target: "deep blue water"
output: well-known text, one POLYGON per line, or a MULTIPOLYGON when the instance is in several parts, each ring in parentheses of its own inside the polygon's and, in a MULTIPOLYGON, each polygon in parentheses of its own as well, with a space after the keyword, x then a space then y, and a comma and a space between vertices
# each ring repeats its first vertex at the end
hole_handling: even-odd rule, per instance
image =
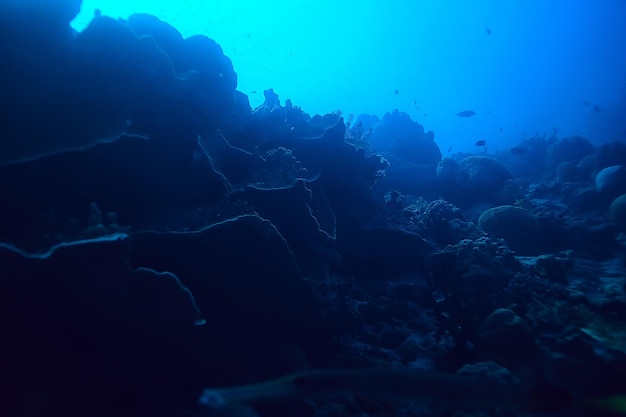
POLYGON ((248 95, 254 108, 263 102, 262 91, 271 87, 284 99, 288 98, 311 114, 341 110, 345 113, 381 115, 396 108, 407 113, 436 134, 436 141, 442 149, 471 150, 475 140, 486 139, 492 151, 505 149, 520 140, 557 128, 563 136, 582 135, 596 144, 623 139, 626 128, 623 115, 626 107, 626 36, 623 23, 626 18, 626 2, 619 0, 549 1, 421 1, 401 0, 385 4, 375 1, 211 1, 194 0, 178 1, 147 0, 128 2, 113 0, 86 0, 72 26, 80 30, 87 25, 96 9, 109 16, 126 18, 133 12, 151 13, 172 24, 185 36, 204 34, 216 40, 233 61, 238 77, 238 89, 248 95), (471 119, 458 119, 454 114, 471 108, 478 114, 471 119))
POLYGON ((595 416, 622 415, 626 369, 626 165, 625 2, 438 2, 248 3, 1 0, 0 5, 0 326, 2 333, 0 416, 310 416, 595 416))

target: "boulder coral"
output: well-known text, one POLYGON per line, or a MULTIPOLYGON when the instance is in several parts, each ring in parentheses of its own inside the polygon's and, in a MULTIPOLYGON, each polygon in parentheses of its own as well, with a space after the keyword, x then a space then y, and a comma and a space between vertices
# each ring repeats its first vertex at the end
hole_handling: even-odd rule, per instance
POLYGON ((615 165, 603 169, 596 175, 595 180, 596 190, 603 195, 610 198, 612 197, 616 197, 626 192, 626 165, 615 165))
POLYGON ((549 168, 554 169, 564 162, 568 162, 575 164, 579 163, 583 158, 594 153, 595 149, 594 145, 584 138, 579 136, 572 136, 572 137, 559 140, 551 144, 546 151, 546 164, 549 168))
POLYGON ((536 254, 541 250, 541 231, 539 223, 533 214, 522 208, 514 206, 506 205, 489 209, 481 214, 478 221, 478 227, 482 230, 496 237, 503 238, 511 249, 521 255, 536 254))
POLYGON ((508 180, 512 178, 511 174, 504 164, 494 159, 483 156, 471 156, 459 161, 456 176, 455 185, 449 197, 456 204, 461 207, 466 207, 481 201, 495 201, 498 197, 498 193, 508 180))
POLYGON ((610 207, 610 215, 611 221, 615 224, 622 230, 626 230, 626 194, 623 194, 615 199, 612 203, 610 207))

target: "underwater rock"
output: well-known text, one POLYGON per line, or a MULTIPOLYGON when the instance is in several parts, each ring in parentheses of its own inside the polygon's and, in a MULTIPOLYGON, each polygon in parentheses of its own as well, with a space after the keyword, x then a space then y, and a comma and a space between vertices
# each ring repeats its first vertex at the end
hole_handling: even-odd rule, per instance
MULTIPOLYGON (((313 197, 311 189, 307 187, 307 182, 300 178, 295 184, 290 186, 265 189, 250 185, 232 194, 230 198, 234 201, 239 200, 248 202, 260 216, 271 221, 288 243, 290 248, 294 253, 302 270, 309 275, 315 272, 317 276, 324 264, 337 255, 332 255, 332 245, 334 241, 334 234, 330 235, 323 230, 311 207, 313 197)), ((334 233, 334 228, 330 233, 334 233)))
MULTIPOLYGON (((552 352, 544 361, 544 368, 550 377, 550 381, 566 389, 570 392, 599 392, 623 378, 622 359, 612 350, 591 335, 586 334, 583 329, 577 329, 578 332, 555 338, 551 347, 552 352)), ((605 414, 594 410, 590 415, 600 415, 605 414)), ((618 339, 624 335, 618 335, 613 339, 618 339)), ((605 332, 613 330, 606 327, 605 332)))
POLYGON ((594 161, 596 153, 587 156, 580 160, 576 167, 580 176, 583 180, 581 181, 587 181, 587 182, 591 181, 594 177, 592 173, 594 169, 594 161))
POLYGON ((293 186, 299 179, 305 179, 309 178, 309 182, 318 179, 310 176, 308 170, 294 155, 292 150, 283 147, 279 147, 265 152, 261 157, 263 160, 262 168, 255 171, 249 184, 253 185, 258 188, 269 189, 293 186))
MULTIPOLYGON (((55 297, 66 301, 67 305, 58 304, 59 309, 76 315, 75 319, 90 320, 82 314, 103 315, 99 319, 114 321, 121 327, 148 326, 153 330, 184 326, 192 326, 201 320, 200 311, 191 292, 183 286, 177 276, 140 266, 131 269, 126 261, 130 246, 128 235, 120 233, 93 239, 82 240, 55 245, 43 254, 33 254, 25 252, 11 245, 0 243, 0 257, 3 271, 1 283, 3 287, 13 287, 15 292, 2 291, 3 294, 22 295, 20 291, 30 291, 34 297, 44 296, 51 301, 38 300, 51 308, 50 302, 56 304, 55 297)), ((20 303, 16 298, 9 304, 20 303)), ((35 300, 21 300, 29 304, 35 300)))
POLYGON ((461 239, 477 239, 484 234, 472 223, 465 219, 460 209, 449 203, 444 200, 433 200, 423 212, 419 214, 418 220, 428 237, 441 246, 458 243, 461 239))
POLYGON ((605 168, 598 173, 595 178, 595 183, 597 191, 607 198, 613 198, 621 194, 626 193, 626 165, 619 165, 615 166, 612 166, 605 168))
POLYGON ((515 257, 509 248, 501 242, 495 241, 485 235, 474 240, 464 239, 454 245, 450 245, 429 257, 429 262, 434 271, 433 282, 449 291, 459 289, 462 297, 470 293, 478 295, 477 299, 484 304, 486 299, 481 295, 494 294, 504 286, 521 269, 521 264, 515 257))
MULTIPOLYGON (((323 339, 320 335, 323 324, 315 299, 303 280, 295 258, 286 241, 273 224, 255 215, 245 215, 190 232, 157 232, 149 231, 132 233, 133 248, 130 258, 131 265, 140 265, 159 270, 167 270, 175 273, 195 295, 199 306, 212 328, 220 328, 220 323, 226 323, 240 334, 279 334, 280 339, 288 339, 305 347, 316 343, 315 338, 323 339)), ((224 334, 231 334, 230 330, 223 328, 224 334)), ((253 355, 252 348, 246 354, 253 355)), ((224 341, 225 348, 229 342, 224 341)))
POLYGON ((597 224, 583 224, 575 222, 558 225, 559 221, 555 219, 551 219, 547 217, 540 218, 541 228, 545 234, 543 249, 554 251, 572 249, 597 259, 606 259, 612 257, 619 248, 619 245, 616 239, 619 233, 619 227, 609 222, 605 222, 597 224))
POLYGON ((264 90, 263 94, 264 96, 264 101, 262 105, 263 106, 271 110, 275 108, 280 108, 281 106, 280 100, 278 94, 277 95, 271 87, 270 89, 264 90))
POLYGON ((450 158, 445 158, 437 164, 437 168, 436 173, 438 186, 442 189, 445 193, 455 187, 458 173, 458 163, 454 159, 450 158))
POLYGON ((436 171, 436 164, 415 164, 409 160, 395 157, 391 154, 388 154, 389 167, 385 169, 385 175, 376 184, 376 189, 380 189, 385 190, 394 189, 406 194, 434 197, 438 195, 436 171))
POLYGON ((459 289, 468 294, 476 295, 481 294, 485 295, 492 294, 503 288, 508 283, 507 277, 498 276, 486 269, 480 267, 472 266, 459 277, 459 289))
POLYGON ((152 37, 156 43, 167 55, 170 59, 177 74, 183 73, 191 69, 187 62, 186 55, 185 40, 179 31, 171 25, 150 14, 136 13, 129 16, 125 22, 127 26, 131 28, 138 37, 145 36, 152 37))
POLYGON ((571 194, 564 196, 564 202, 565 202, 574 209, 582 213, 587 213, 600 208, 605 204, 598 191, 594 187, 588 186, 573 189, 571 194))
MULTIPOLYGON (((133 403, 139 403, 158 392, 163 395, 151 398, 148 407, 154 406, 158 409, 170 400, 184 374, 189 375, 188 359, 177 350, 183 341, 204 327, 192 294, 173 273, 141 267, 131 268, 126 260, 131 246, 128 235, 116 234, 103 237, 59 244, 42 253, 27 253, 10 245, 0 243, 0 301, 3 311, 0 321, 3 333, 2 354, 0 361, 4 377, 12 383, 4 391, 11 394, 0 403, 1 415, 43 415, 39 413, 28 414, 34 400, 30 397, 34 388, 51 402, 43 404, 43 414, 62 415, 70 409, 89 410, 95 404, 105 404, 108 409, 127 410, 129 397, 122 393, 130 389, 133 403)), ((194 368, 198 367, 200 355, 195 355, 194 368)), ((184 351, 187 356, 192 349, 187 345, 184 351)), ((145 402, 135 407, 147 407, 145 402)))
POLYGON ((152 15, 146 14, 132 14, 125 23, 140 37, 151 37, 169 58, 176 75, 180 78, 186 79, 191 88, 187 90, 188 98, 193 100, 197 106, 203 109, 204 116, 212 120, 212 125, 215 126, 228 119, 236 105, 234 93, 237 85, 237 75, 234 70, 232 62, 223 52, 222 48, 213 40, 203 35, 195 35, 184 39, 176 28, 152 15))
POLYGON ((0 167, 0 196, 5 203, 0 208, 0 238, 29 247, 40 240, 43 234, 66 233, 64 226, 72 217, 82 222, 87 218, 90 203, 96 203, 104 212, 117 212, 120 225, 150 226, 155 219, 166 223, 166 216, 172 209, 216 203, 228 192, 223 178, 214 171, 206 158, 194 160, 192 153, 179 155, 177 151, 168 149, 172 146, 185 150, 179 143, 168 144, 136 136, 123 136, 112 142, 100 144, 87 149, 60 153, 21 164, 0 167), (52 212, 58 213, 58 227, 51 227, 46 220, 52 212))
POLYGON ((211 162, 212 167, 229 182, 229 185, 235 188, 240 188, 251 180, 252 173, 264 166, 265 161, 260 155, 252 153, 232 145, 219 130, 213 130, 205 136, 198 136, 198 143, 204 154, 211 162))
POLYGON ((569 162, 575 165, 579 163, 583 158, 594 153, 595 147, 585 138, 578 136, 571 136, 573 137, 561 139, 551 144, 546 151, 546 164, 549 169, 554 169, 564 162, 569 162))
POLYGON ((379 188, 386 189, 396 189, 403 193, 419 195, 430 195, 435 193, 436 171, 437 164, 441 161, 442 155, 438 146, 434 141, 434 132, 425 132, 423 126, 412 120, 409 115, 396 109, 392 112, 387 112, 380 123, 377 123, 367 139, 375 151, 381 153, 389 162, 389 166, 385 171, 385 175, 379 182, 379 188))
POLYGON ((449 197, 454 199, 454 202, 462 207, 482 201, 489 201, 495 197, 497 193, 507 180, 511 178, 511 174, 503 163, 491 158, 483 156, 469 156, 458 163, 457 176, 454 191, 450 193, 449 197))
MULTIPOLYGON (((86 141, 75 136, 67 137, 83 123, 79 118, 71 121, 67 114, 70 97, 67 86, 71 84, 72 78, 69 70, 73 54, 74 34, 68 23, 77 12, 75 1, 60 1, 58 5, 46 1, 20 0, 0 1, 0 55, 3 65, 0 81, 0 106, 6 114, 2 121, 2 139, 0 143, 0 165, 33 158, 43 153, 52 152, 59 147, 84 145, 86 141), (64 124, 71 127, 64 130, 58 127, 64 124)), ((107 137, 107 132, 91 127, 100 138, 107 137)))
POLYGON ((55 0, 54 2, 47 0, 3 0, 0 6, 0 13, 2 21, 6 16, 15 26, 21 19, 25 19, 22 23, 27 23, 29 27, 36 26, 43 23, 57 25, 68 25, 77 16, 80 11, 82 0, 55 0))
POLYGON ((0 142, 0 165, 18 163, 69 150, 82 149, 98 143, 111 141, 124 133, 157 134, 173 127, 183 127, 197 134, 231 120, 235 107, 236 75, 229 60, 214 41, 204 37, 186 38, 182 58, 175 56, 176 60, 185 61, 187 72, 177 75, 171 58, 151 36, 138 36, 126 22, 97 15, 83 32, 74 34, 66 23, 46 24, 36 21, 5 25, 0 51, 5 63, 5 73, 0 82, 2 108, 11 109, 10 117, 3 121, 3 138, 0 142))
POLYGON ((626 194, 623 194, 615 199, 612 203, 610 207, 610 215, 611 221, 619 227, 621 231, 626 231, 626 194))
POLYGON ((511 309, 500 308, 491 313, 486 319, 478 336, 477 344, 478 356, 484 358, 488 358, 498 363, 509 367, 513 366, 518 367, 525 360, 536 358, 540 353, 539 349, 529 325, 511 309))
POLYGON ((519 383, 521 382, 518 377, 514 376, 508 369, 503 367, 492 361, 481 362, 463 365, 460 369, 456 371, 457 375, 475 378, 478 380, 492 380, 501 383, 519 383))
POLYGON ((559 257, 552 255, 541 255, 532 259, 531 266, 534 272, 540 276, 554 282, 563 284, 567 284, 567 272, 572 266, 572 262, 567 258, 559 257))
POLYGON ((608 167, 619 165, 626 165, 626 143, 614 141, 600 145, 596 151, 593 158, 593 164, 592 173, 594 176, 604 169, 608 167))
POLYGON ((584 171, 579 170, 578 165, 575 165, 573 162, 567 161, 560 163, 557 168, 556 173, 556 179, 561 182, 582 182, 588 180, 588 176, 587 178, 584 171))
POLYGON ((493 236, 503 238, 511 249, 521 255, 538 254, 542 249, 542 245, 541 228, 535 216, 523 208, 508 205, 491 208, 482 213, 479 218, 478 223, 479 228, 493 236))
POLYGON ((399 229, 361 227, 361 228, 338 229, 336 244, 342 258, 342 269, 344 274, 360 276, 383 280, 399 274, 424 271, 424 258, 434 250, 431 245, 416 233, 399 229))
MULTIPOLYGON (((233 145, 248 149, 257 146, 261 155, 266 152, 281 148, 288 149, 307 171, 307 180, 314 180, 319 177, 331 195, 330 189, 349 187, 352 193, 357 189, 361 192, 366 192, 382 177, 389 163, 379 155, 345 141, 346 128, 342 118, 336 114, 316 115, 311 117, 288 101, 285 106, 273 106, 265 105, 258 108, 253 112, 249 126, 241 135, 228 139, 233 145)), ((272 94, 267 93, 271 100, 272 94)))
POLYGON ((481 267, 497 275, 502 277, 506 276, 510 277, 519 269, 520 264, 509 248, 500 241, 491 239, 485 235, 475 240, 465 239, 461 241, 456 245, 451 247, 456 253, 457 259, 459 263, 458 267, 462 270, 468 270, 474 267, 481 267))
POLYGON ((434 134, 431 132, 425 132, 424 127, 411 119, 407 113, 399 112, 397 109, 392 112, 387 112, 383 117, 382 121, 377 125, 368 139, 371 141, 373 147, 376 151, 393 158, 399 158, 418 165, 435 165, 441 160, 442 156, 440 149, 434 141, 434 134))

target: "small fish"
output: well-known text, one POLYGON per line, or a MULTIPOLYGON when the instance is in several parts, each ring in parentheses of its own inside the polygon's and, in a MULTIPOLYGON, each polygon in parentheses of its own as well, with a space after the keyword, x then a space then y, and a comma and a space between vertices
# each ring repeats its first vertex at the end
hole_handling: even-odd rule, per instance
POLYGON ((465 110, 455 114, 460 117, 471 117, 475 115, 477 113, 471 110, 465 110))
POLYGON ((596 112, 600 112, 601 109, 600 108, 598 105, 594 105, 593 108, 594 111, 596 112))
POLYGON ((485 146, 486 144, 486 140, 479 140, 475 142, 475 146, 480 147, 485 146))
POLYGON ((251 93, 251 94, 255 94, 258 92, 256 90, 252 90, 251 93))
POLYGON ((449 153, 452 151, 453 147, 454 146, 450 145, 447 151, 449 153))
POLYGON ((487 35, 491 35, 492 34, 491 29, 487 26, 485 26, 485 28, 487 35))
POLYGON ((398 95, 399 94, 399 90, 397 89, 395 89, 394 92, 395 95, 398 95))

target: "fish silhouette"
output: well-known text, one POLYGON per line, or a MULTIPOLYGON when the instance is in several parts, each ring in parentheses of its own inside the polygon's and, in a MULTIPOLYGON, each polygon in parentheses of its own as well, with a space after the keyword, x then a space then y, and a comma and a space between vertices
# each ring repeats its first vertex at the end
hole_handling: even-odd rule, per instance
POLYGON ((319 398, 320 399, 353 397, 405 400, 428 404, 440 404, 483 409, 497 408, 515 413, 549 415, 577 412, 583 412, 587 415, 626 415, 626 395, 620 393, 596 396, 584 396, 574 395, 565 389, 540 379, 520 383, 471 378, 466 376, 425 371, 397 369, 375 369, 335 369, 303 371, 266 381, 245 385, 204 389, 198 399, 198 405, 208 412, 230 410, 246 405, 273 402, 280 402, 319 398))
POLYGON ((475 115, 477 113, 471 110, 465 110, 456 114, 457 116, 462 117, 471 117, 475 115))

